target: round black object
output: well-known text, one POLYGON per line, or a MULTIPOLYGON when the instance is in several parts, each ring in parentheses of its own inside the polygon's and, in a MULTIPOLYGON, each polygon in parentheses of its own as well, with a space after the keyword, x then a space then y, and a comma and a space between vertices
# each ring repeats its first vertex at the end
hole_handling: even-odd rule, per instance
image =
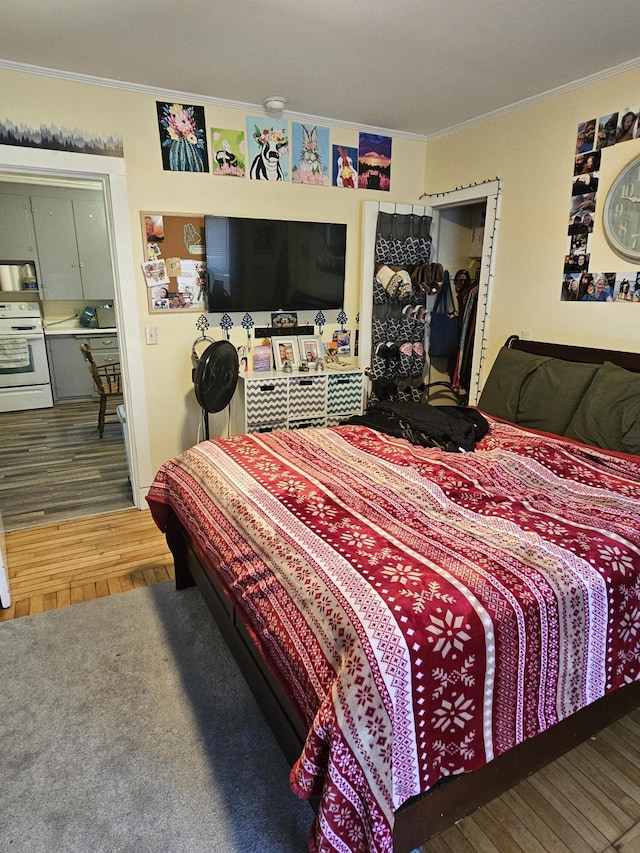
POLYGON ((216 341, 208 346, 202 354, 195 369, 194 388, 197 401, 206 412, 213 413, 223 410, 230 402, 235 390, 238 379, 239 367, 238 355, 235 347, 228 341, 216 341))

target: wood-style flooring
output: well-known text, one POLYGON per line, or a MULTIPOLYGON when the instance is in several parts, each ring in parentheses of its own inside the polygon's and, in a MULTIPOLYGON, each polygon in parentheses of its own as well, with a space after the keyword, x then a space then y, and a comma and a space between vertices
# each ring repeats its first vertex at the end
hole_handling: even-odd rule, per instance
MULTIPOLYGON (((640 853, 640 709, 635 710, 586 742, 422 846, 419 853, 640 853)), ((130 510, 10 532, 6 536, 12 607, 0 612, 0 621, 17 618, 158 582, 173 577, 171 555, 148 510, 130 510)))
POLYGON ((148 510, 129 509, 124 511, 17 530, 5 534, 11 606, 0 610, 0 622, 150 585, 174 577, 173 562, 163 535, 154 523, 148 510))
POLYGON ((122 426, 115 415, 108 416, 103 439, 98 438, 98 400, 89 402, 58 404, 52 408, 0 414, 0 514, 6 531, 133 507, 133 501, 127 466, 122 426))

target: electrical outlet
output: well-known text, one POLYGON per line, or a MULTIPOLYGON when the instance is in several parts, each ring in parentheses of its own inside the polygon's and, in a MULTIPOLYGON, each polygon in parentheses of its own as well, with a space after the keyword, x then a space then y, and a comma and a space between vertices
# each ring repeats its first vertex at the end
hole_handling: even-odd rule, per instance
POLYGON ((522 330, 521 335, 522 336, 520 336, 522 340, 532 340, 531 336, 532 334, 530 330, 522 330))
POLYGON ((145 327, 145 337, 147 345, 154 345, 158 344, 158 334, 157 327, 145 327))

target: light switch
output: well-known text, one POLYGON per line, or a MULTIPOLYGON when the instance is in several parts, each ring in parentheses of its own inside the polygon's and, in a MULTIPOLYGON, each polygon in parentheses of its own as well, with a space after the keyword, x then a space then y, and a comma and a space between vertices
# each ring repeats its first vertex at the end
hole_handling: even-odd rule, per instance
POLYGON ((149 327, 145 327, 145 336, 147 345, 154 345, 158 344, 158 334, 157 327, 151 327, 147 326, 149 327))

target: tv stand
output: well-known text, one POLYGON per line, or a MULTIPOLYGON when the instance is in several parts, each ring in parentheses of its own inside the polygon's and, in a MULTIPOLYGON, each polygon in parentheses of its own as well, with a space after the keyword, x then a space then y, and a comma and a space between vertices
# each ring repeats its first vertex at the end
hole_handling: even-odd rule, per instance
POLYGON ((362 413, 364 388, 363 371, 354 367, 345 371, 305 372, 296 372, 289 374, 272 370, 263 372, 250 371, 240 374, 236 390, 231 402, 230 417, 230 434, 238 434, 310 427, 336 426, 346 421, 353 415, 362 413))

